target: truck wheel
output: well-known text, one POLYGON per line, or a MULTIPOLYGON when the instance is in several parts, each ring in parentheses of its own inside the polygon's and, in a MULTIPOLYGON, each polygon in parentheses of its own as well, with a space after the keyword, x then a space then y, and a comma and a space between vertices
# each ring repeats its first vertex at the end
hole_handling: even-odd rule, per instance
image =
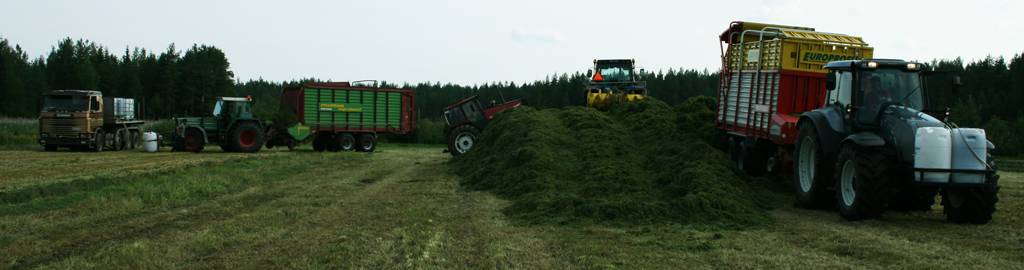
POLYGON ((234 151, 240 152, 253 153, 257 152, 262 148, 265 141, 265 135, 262 130, 258 127, 256 123, 250 122, 243 122, 236 125, 229 134, 229 148, 234 151))
POLYGON ((129 135, 127 130, 123 129, 119 129, 117 132, 117 137, 116 135, 115 140, 114 147, 116 151, 120 151, 125 150, 128 148, 128 144, 130 140, 129 135))
POLYGON ((375 149, 377 140, 375 135, 369 133, 359 134, 358 143, 358 148, 355 150, 362 152, 373 152, 375 149))
POLYGON ((455 128, 453 131, 449 133, 448 140, 448 144, 449 152, 454 156, 462 155, 470 151, 475 144, 477 140, 479 132, 476 128, 470 125, 465 125, 455 128))
POLYGON ((986 184, 981 187, 957 188, 949 188, 943 191, 942 196, 943 209, 948 221, 958 223, 986 224, 991 221, 992 215, 995 211, 995 206, 998 201, 998 192, 1000 188, 998 184, 999 176, 996 171, 997 169, 994 158, 989 154, 987 158, 989 166, 993 172, 986 174, 986 184))
POLYGON ((884 211, 889 197, 886 191, 889 176, 888 175, 889 165, 894 161, 883 148, 860 148, 852 144, 844 145, 838 156, 835 169, 836 173, 836 197, 838 209, 841 216, 848 220, 853 221, 880 217, 884 211))
POLYGON ((930 211, 935 202, 935 198, 938 192, 938 190, 934 188, 912 186, 907 188, 893 196, 890 200, 889 209, 900 211, 930 211))
POLYGON ((139 144, 139 132, 135 131, 130 131, 129 134, 128 149, 130 150, 134 150, 139 144))
POLYGON ((833 183, 831 173, 831 167, 823 164, 823 155, 820 140, 813 127, 809 124, 805 124, 800 127, 796 148, 794 152, 794 160, 793 164, 794 178, 794 185, 797 201, 796 205, 799 207, 812 209, 819 208, 827 208, 833 205, 834 194, 828 190, 829 185, 833 183))
POLYGON ((104 149, 106 140, 106 136, 104 132, 98 130, 95 134, 95 141, 93 145, 90 149, 91 150, 95 152, 102 152, 104 149))
POLYGON ((196 128, 190 128, 185 131, 185 136, 183 140, 183 146, 182 148, 184 151, 198 153, 202 151, 204 147, 204 140, 201 132, 196 128))
POLYGON ((51 144, 46 144, 48 145, 44 145, 44 151, 52 152, 53 151, 57 151, 59 146, 51 144))
POLYGON ((350 133, 343 133, 337 136, 338 143, 341 151, 351 151, 355 149, 357 143, 355 137, 350 133))

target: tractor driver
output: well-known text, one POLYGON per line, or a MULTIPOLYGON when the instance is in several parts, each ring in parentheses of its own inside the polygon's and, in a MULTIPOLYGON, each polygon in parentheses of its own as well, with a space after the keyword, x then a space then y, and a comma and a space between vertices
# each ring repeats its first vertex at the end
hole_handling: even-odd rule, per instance
POLYGON ((891 94, 889 90, 883 87, 880 76, 872 74, 870 77, 867 77, 863 84, 864 94, 864 106, 868 108, 874 108, 880 105, 881 103, 891 101, 891 94))

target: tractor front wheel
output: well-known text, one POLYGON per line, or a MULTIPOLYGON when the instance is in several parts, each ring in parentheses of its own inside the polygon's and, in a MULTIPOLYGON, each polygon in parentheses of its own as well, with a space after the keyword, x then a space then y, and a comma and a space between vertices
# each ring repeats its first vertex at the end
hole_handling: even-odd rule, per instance
POLYGON ((988 168, 992 171, 987 173, 985 186, 979 187, 966 187, 948 188, 942 192, 942 203, 944 211, 948 221, 958 223, 985 224, 990 222, 995 211, 995 206, 998 201, 998 192, 1000 188, 998 184, 999 176, 994 158, 989 154, 987 157, 988 168))
POLYGON ((241 122, 229 133, 229 143, 232 150, 240 152, 254 153, 259 151, 262 147, 265 141, 265 135, 259 127, 254 122, 241 122))

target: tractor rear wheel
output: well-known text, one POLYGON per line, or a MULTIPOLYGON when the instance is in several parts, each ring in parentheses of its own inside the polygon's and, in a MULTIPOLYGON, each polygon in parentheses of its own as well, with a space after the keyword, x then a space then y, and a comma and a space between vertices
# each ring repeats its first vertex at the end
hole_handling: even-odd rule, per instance
POLYGON ((885 148, 864 148, 851 144, 846 144, 840 151, 835 168, 836 176, 836 197, 838 209, 841 216, 846 219, 852 221, 876 218, 880 218, 888 203, 887 185, 889 181, 889 166, 894 160, 885 148))
POLYGON ((358 141, 358 145, 356 150, 362 152, 371 152, 375 151, 377 140, 375 135, 370 133, 359 134, 358 141))
POLYGON ((449 152, 454 156, 462 155, 470 151, 475 144, 479 135, 479 131, 474 127, 470 125, 464 125, 456 128, 449 133, 448 140, 448 144, 449 152))
POLYGON ((229 133, 229 141, 228 139, 229 149, 234 151, 252 153, 258 152, 265 142, 265 135, 255 122, 241 122, 234 127, 229 133))
POLYGON ((831 172, 831 166, 826 165, 823 161, 824 157, 821 146, 820 140, 813 126, 809 124, 805 124, 800 127, 794 155, 793 169, 794 173, 794 186, 797 199, 796 205, 799 207, 813 209, 831 207, 834 203, 834 192, 829 190, 829 186, 833 183, 831 172))
POLYGON ((337 136, 339 147, 341 151, 351 151, 355 149, 357 144, 356 139, 351 133, 342 133, 337 136))
POLYGON ((204 147, 204 139, 202 134, 199 129, 195 128, 190 128, 185 131, 183 146, 183 151, 198 153, 202 151, 204 147))
POLYGON ((998 184, 999 176, 996 171, 997 169, 994 158, 989 154, 987 157, 989 168, 993 171, 986 175, 986 182, 984 186, 980 187, 972 187, 948 188, 942 192, 942 203, 947 220, 952 222, 959 223, 986 224, 991 221, 992 216, 995 211, 995 206, 998 201, 998 192, 1000 188, 998 184))

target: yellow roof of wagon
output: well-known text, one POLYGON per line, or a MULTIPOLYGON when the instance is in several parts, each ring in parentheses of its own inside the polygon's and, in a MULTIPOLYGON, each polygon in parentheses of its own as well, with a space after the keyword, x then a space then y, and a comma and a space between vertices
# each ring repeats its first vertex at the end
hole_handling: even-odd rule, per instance
MULTIPOLYGON (((810 27, 793 26, 750 22, 742 22, 738 21, 730 24, 730 27, 724 31, 720 37, 721 41, 729 43, 737 43, 741 39, 738 37, 746 31, 758 31, 773 32, 779 34, 786 39, 798 39, 808 41, 815 41, 827 43, 833 43, 837 45, 858 46, 869 46, 861 37, 835 33, 819 32, 810 27)), ((744 38, 744 41, 756 41, 758 36, 756 33, 747 33, 748 36, 744 38)))

